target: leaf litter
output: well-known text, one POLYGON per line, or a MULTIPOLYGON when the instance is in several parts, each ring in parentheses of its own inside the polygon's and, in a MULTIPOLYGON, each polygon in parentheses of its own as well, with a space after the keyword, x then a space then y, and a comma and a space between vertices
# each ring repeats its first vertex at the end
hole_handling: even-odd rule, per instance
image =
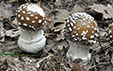
MULTIPOLYGON (((31 70, 32 71, 112 71, 113 69, 113 49, 106 41, 104 35, 105 37, 105 27, 106 27, 111 23, 113 15, 112 14, 112 4, 107 4, 106 6, 107 1, 102 1, 92 0, 84 1, 84 2, 80 0, 75 1, 73 0, 62 0, 50 1, 46 0, 42 1, 42 5, 41 6, 43 7, 46 14, 46 17, 47 23, 43 29, 45 33, 45 35, 47 39, 47 43, 43 50, 40 51, 36 54, 27 53, 19 49, 18 46, 17 41, 20 34, 20 31, 18 26, 17 25, 15 20, 9 20, 9 17, 10 18, 15 18, 16 9, 22 2, 26 2, 24 1, 11 0, 6 3, 3 0, 0 4, 1 9, 0 10, 1 11, 0 14, 1 19, 0 20, 0 41, 4 41, 0 43, 0 52, 9 52, 13 54, 32 55, 40 55, 38 56, 31 57, 27 56, 10 56, 0 55, 0 70, 3 71, 27 71, 31 70), (77 59, 72 62, 69 61, 66 57, 66 52, 68 51, 69 47, 68 43, 65 39, 62 32, 64 23, 64 20, 71 14, 78 12, 86 12, 92 15, 101 26, 99 26, 101 34, 100 40, 101 44, 102 45, 96 44, 94 44, 89 50, 92 55, 91 59, 86 66, 82 66, 81 61, 81 59, 77 59), (99 15, 100 19, 96 19, 95 16, 96 15, 101 14, 103 15, 99 15), (18 4, 14 6, 11 6, 15 4, 18 4), (101 3, 105 3, 105 5, 103 4, 101 3), (3 13, 2 11, 4 11, 4 15, 3 13), (8 20, 10 21, 6 21, 4 20, 8 20)), ((35 2, 39 0, 29 0, 29 2, 31 1, 35 2)))

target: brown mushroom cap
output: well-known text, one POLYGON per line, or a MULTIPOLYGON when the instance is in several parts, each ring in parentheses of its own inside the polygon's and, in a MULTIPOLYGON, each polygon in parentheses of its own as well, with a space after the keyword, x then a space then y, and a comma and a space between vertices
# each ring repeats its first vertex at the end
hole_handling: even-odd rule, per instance
MULTIPOLYGON (((22 4, 18 9, 17 13, 17 17, 18 25, 23 28, 30 30, 39 30, 40 29, 45 25, 46 21, 44 16, 39 13, 41 12, 37 12, 40 11, 41 7, 39 10, 37 10, 39 8, 35 7, 33 8, 37 8, 36 9, 36 11, 35 12, 31 10, 28 9, 28 6, 32 6, 33 5, 31 2, 30 4, 28 3, 24 4, 22 4)), ((34 4, 35 5, 37 6, 39 5, 34 4)), ((35 9, 32 9, 34 10, 35 10, 35 9)), ((43 10, 42 11, 43 13, 43 10)))
POLYGON ((106 37, 107 39, 106 40, 111 44, 109 45, 113 46, 113 32, 112 34, 113 30, 113 23, 111 24, 110 24, 106 32, 106 37))
POLYGON ((91 43, 96 43, 97 39, 99 36, 99 29, 98 29, 96 21, 94 21, 94 18, 88 14, 87 14, 83 12, 78 12, 80 13, 77 13, 70 15, 65 21, 64 29, 63 33, 64 31, 64 36, 68 39, 72 41, 80 42, 89 41, 91 43))

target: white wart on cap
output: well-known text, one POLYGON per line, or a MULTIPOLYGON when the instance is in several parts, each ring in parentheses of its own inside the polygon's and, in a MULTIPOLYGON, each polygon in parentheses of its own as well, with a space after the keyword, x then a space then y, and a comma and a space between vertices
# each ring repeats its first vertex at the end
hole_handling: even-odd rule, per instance
POLYGON ((89 41, 91 43, 96 43, 96 41, 99 36, 99 29, 98 29, 96 21, 94 21, 94 18, 88 14, 87 14, 83 12, 80 12, 73 14, 68 17, 65 21, 64 28, 63 33, 64 31, 64 36, 68 39, 72 41, 80 42, 89 41))
POLYGON ((22 4, 18 9, 17 13, 17 17, 18 25, 23 28, 30 30, 38 30, 42 28, 45 24, 46 23, 45 16, 43 9, 36 4, 28 3, 24 4, 22 4))
POLYGON ((113 32, 112 34, 113 30, 113 23, 111 24, 110 24, 108 28, 106 30, 106 40, 111 44, 109 45, 113 46, 113 32))

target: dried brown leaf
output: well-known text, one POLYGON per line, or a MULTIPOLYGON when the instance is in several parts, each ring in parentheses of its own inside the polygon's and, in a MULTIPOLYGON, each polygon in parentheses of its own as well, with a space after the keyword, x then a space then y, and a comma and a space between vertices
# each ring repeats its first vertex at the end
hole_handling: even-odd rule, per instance
POLYGON ((95 4, 91 6, 88 7, 90 8, 92 8, 90 9, 103 14, 103 19, 109 19, 113 18, 113 7, 109 4, 106 6, 102 4, 95 4))
POLYGON ((106 32, 105 29, 101 28, 99 28, 100 30, 100 34, 101 36, 105 36, 106 32))
POLYGON ((61 30, 63 30, 64 23, 62 22, 57 22, 53 25, 55 26, 51 29, 56 29, 57 28, 61 30))
POLYGON ((58 22, 59 22, 63 23, 68 16, 69 16, 71 12, 70 12, 66 10, 61 9, 56 11, 58 11, 58 12, 54 20, 53 21, 54 24, 58 22))
POLYGON ((44 27, 43 28, 44 31, 46 32, 50 32, 51 30, 52 25, 53 27, 52 23, 52 19, 48 16, 46 18, 46 23, 44 27))
POLYGON ((47 44, 43 50, 45 51, 43 52, 49 53, 47 52, 52 52, 56 54, 60 51, 59 47, 59 46, 63 48, 62 49, 61 51, 64 50, 62 51, 66 52, 66 48, 68 48, 68 43, 65 41, 61 41, 55 42, 57 41, 53 39, 55 38, 47 37, 47 44))
POLYGON ((45 6, 46 5, 41 4, 41 6, 43 9, 45 13, 46 18, 48 15, 49 17, 49 14, 53 11, 45 6))
POLYGON ((98 46, 100 45, 96 43, 92 45, 93 46, 89 48, 96 51, 97 51, 102 47, 98 46))
MULTIPOLYGON (((76 63, 74 63, 72 67, 72 70, 70 71, 81 71, 82 67, 80 69, 80 65, 76 63)), ((82 71, 84 71, 83 69, 82 71)))
POLYGON ((80 66, 79 63, 83 60, 79 58, 77 59, 75 59, 72 64, 72 70, 70 71, 86 71, 84 67, 85 66, 80 66))
POLYGON ((46 57, 45 57, 37 62, 36 64, 36 68, 39 68, 40 67, 40 63, 47 59, 47 60, 51 59, 51 57, 55 56, 52 54, 50 54, 46 57))
POLYGON ((1 56, 0 57, 0 62, 4 62, 5 61, 5 57, 1 56))
POLYGON ((5 39, 5 29, 3 27, 3 23, 0 23, 0 39, 1 37, 0 41, 3 41, 4 43, 5 39))
POLYGON ((105 7, 107 9, 105 9, 109 15, 113 18, 113 7, 109 4, 105 7))
POLYGON ((84 12, 85 10, 85 9, 81 7, 77 4, 76 4, 71 11, 72 14, 78 12, 84 12))
POLYGON ((97 54, 95 59, 97 60, 94 60, 98 63, 100 63, 99 59, 100 61, 99 54, 98 56, 97 54))
POLYGON ((20 30, 18 29, 13 29, 11 30, 7 30, 6 32, 6 36, 12 37, 16 37, 20 35, 20 30))
POLYGON ((55 6, 59 7, 57 6, 62 5, 62 0, 58 0, 55 2, 55 6))
POLYGON ((56 41, 64 40, 65 37, 64 36, 62 31, 59 35, 58 33, 57 36, 56 41))
POLYGON ((5 18, 9 18, 12 14, 13 16, 13 11, 12 6, 13 5, 9 4, 0 3, 0 16, 3 16, 5 18))

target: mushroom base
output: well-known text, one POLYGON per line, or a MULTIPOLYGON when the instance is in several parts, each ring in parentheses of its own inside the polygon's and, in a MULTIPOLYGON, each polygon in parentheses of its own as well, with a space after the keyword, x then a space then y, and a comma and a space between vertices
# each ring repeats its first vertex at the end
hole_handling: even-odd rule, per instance
POLYGON ((28 31, 21 28, 21 34, 18 40, 18 44, 20 49, 26 52, 32 53, 36 53, 41 50, 42 50, 46 43, 46 38, 45 38, 43 30, 33 31, 28 31))
POLYGON ((78 58, 80 58, 84 61, 82 62, 86 62, 91 58, 91 54, 89 52, 89 47, 91 46, 86 45, 78 44, 71 42, 73 41, 68 41, 70 46, 68 51, 67 54, 67 58, 70 58, 72 61, 78 58))

